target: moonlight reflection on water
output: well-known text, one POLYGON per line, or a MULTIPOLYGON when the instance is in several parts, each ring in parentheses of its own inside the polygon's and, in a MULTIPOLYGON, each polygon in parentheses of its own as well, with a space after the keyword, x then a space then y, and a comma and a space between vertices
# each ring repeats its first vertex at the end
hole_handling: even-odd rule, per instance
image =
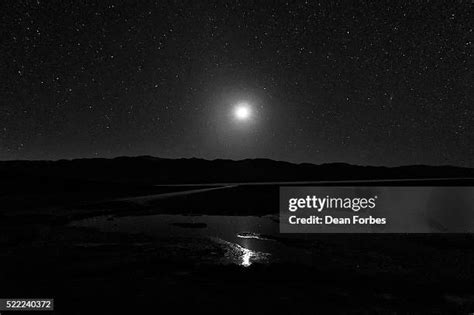
MULTIPOLYGON (((116 217, 111 220, 106 216, 75 221, 72 225, 90 227, 105 231, 147 235, 163 242, 168 241, 172 244, 188 239, 183 246, 196 246, 188 240, 197 240, 206 239, 219 246, 224 250, 222 259, 216 259, 214 263, 230 263, 245 267, 258 263, 271 263, 277 261, 295 261, 301 263, 308 260, 306 252, 298 248, 293 248, 276 241, 270 237, 278 234, 278 224, 268 217, 238 216, 210 216, 206 215, 198 216, 172 215, 156 214, 158 215, 116 217)), ((197 246, 189 249, 198 252, 201 247, 197 246)), ((202 260, 214 259, 203 254, 202 260)))
POLYGON ((242 261, 241 265, 245 267, 247 267, 251 265, 251 263, 250 259, 252 256, 252 251, 248 250, 249 249, 242 248, 243 250, 242 261))
POLYGON ((270 255, 269 253, 260 252, 251 250, 245 247, 235 243, 226 241, 221 239, 215 239, 216 242, 221 244, 227 247, 228 251, 225 256, 226 256, 226 260, 230 261, 230 262, 244 267, 248 267, 254 263, 267 263, 270 255))

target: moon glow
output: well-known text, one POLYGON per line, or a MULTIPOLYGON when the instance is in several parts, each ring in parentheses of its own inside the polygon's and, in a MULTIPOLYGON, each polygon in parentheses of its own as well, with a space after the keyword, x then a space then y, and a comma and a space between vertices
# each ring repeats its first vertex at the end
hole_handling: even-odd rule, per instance
POLYGON ((247 103, 243 102, 238 104, 234 107, 234 111, 233 113, 235 118, 240 121, 246 121, 250 119, 252 115, 252 111, 251 106, 247 103))

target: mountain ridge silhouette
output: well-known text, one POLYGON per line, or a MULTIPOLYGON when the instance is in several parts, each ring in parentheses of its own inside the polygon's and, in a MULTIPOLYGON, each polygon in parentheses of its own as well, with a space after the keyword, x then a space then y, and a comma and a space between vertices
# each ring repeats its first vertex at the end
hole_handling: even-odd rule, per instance
POLYGON ((440 178, 474 178, 474 168, 470 168, 445 165, 441 166, 419 165, 411 165, 391 167, 381 166, 364 166, 338 162, 334 163, 315 164, 309 163, 294 163, 263 158, 237 160, 223 159, 210 160, 198 158, 182 158, 174 159, 148 156, 131 157, 124 156, 112 158, 85 158, 66 160, 22 160, 0 161, 0 174, 5 182, 6 179, 22 178, 26 180, 34 178, 56 178, 118 183, 153 184, 176 184, 242 182, 295 181, 365 180, 388 179, 417 179, 440 178))

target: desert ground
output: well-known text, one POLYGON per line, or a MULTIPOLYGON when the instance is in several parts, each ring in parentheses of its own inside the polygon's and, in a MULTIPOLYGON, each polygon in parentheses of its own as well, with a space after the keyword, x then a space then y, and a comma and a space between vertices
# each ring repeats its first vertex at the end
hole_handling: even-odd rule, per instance
POLYGON ((223 185, 161 185, 142 193, 102 198, 95 196, 67 197, 68 202, 49 201, 45 195, 9 198, 7 205, 18 199, 30 203, 37 198, 39 207, 21 205, 18 209, 2 212, 0 224, 0 267, 0 297, 51 297, 55 299, 55 314, 132 313, 148 314, 165 306, 175 311, 242 313, 305 313, 309 311, 339 313, 468 313, 474 308, 474 257, 473 236, 469 234, 427 235, 360 235, 352 234, 286 235, 278 233, 278 184, 264 183, 257 185, 235 183, 223 185))

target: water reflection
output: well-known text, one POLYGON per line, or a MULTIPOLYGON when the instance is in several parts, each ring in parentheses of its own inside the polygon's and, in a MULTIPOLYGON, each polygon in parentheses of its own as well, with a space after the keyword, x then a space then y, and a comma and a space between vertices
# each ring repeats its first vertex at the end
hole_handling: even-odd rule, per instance
POLYGON ((245 239, 250 239, 265 240, 269 240, 268 238, 264 237, 257 233, 251 232, 241 232, 236 234, 238 238, 245 239))
POLYGON ((241 265, 245 267, 247 267, 251 265, 252 263, 250 259, 253 255, 252 251, 244 248, 242 248, 243 252, 241 265))
MULTIPOLYGON (((275 241, 274 237, 279 234, 278 223, 266 217, 238 216, 212 216, 156 215, 140 216, 116 217, 110 221, 107 217, 98 217, 72 222, 72 226, 85 226, 99 229, 105 231, 149 235, 163 243, 168 242, 171 248, 178 246, 190 246, 190 250, 203 255, 201 259, 206 261, 210 259, 217 263, 226 263, 236 264, 245 268, 256 263, 270 263, 278 261, 296 261, 300 263, 306 261, 310 262, 307 250, 287 246, 283 243, 275 241), (208 240, 219 245, 223 249, 224 255, 219 257, 212 256, 208 257, 204 254, 208 252, 207 248, 211 248, 214 245, 198 240, 208 240)), ((208 251, 214 253, 215 249, 208 251)))
POLYGON ((270 254, 264 252, 254 251, 247 248, 238 244, 230 242, 217 238, 215 238, 214 241, 223 245, 224 245, 227 250, 225 257, 228 262, 239 265, 244 267, 248 267, 255 263, 267 263, 270 256, 270 254))
POLYGON ((261 252, 253 251, 237 244, 235 244, 238 249, 240 252, 239 257, 238 255, 239 261, 236 263, 244 267, 248 267, 254 263, 266 263, 270 254, 261 252))

